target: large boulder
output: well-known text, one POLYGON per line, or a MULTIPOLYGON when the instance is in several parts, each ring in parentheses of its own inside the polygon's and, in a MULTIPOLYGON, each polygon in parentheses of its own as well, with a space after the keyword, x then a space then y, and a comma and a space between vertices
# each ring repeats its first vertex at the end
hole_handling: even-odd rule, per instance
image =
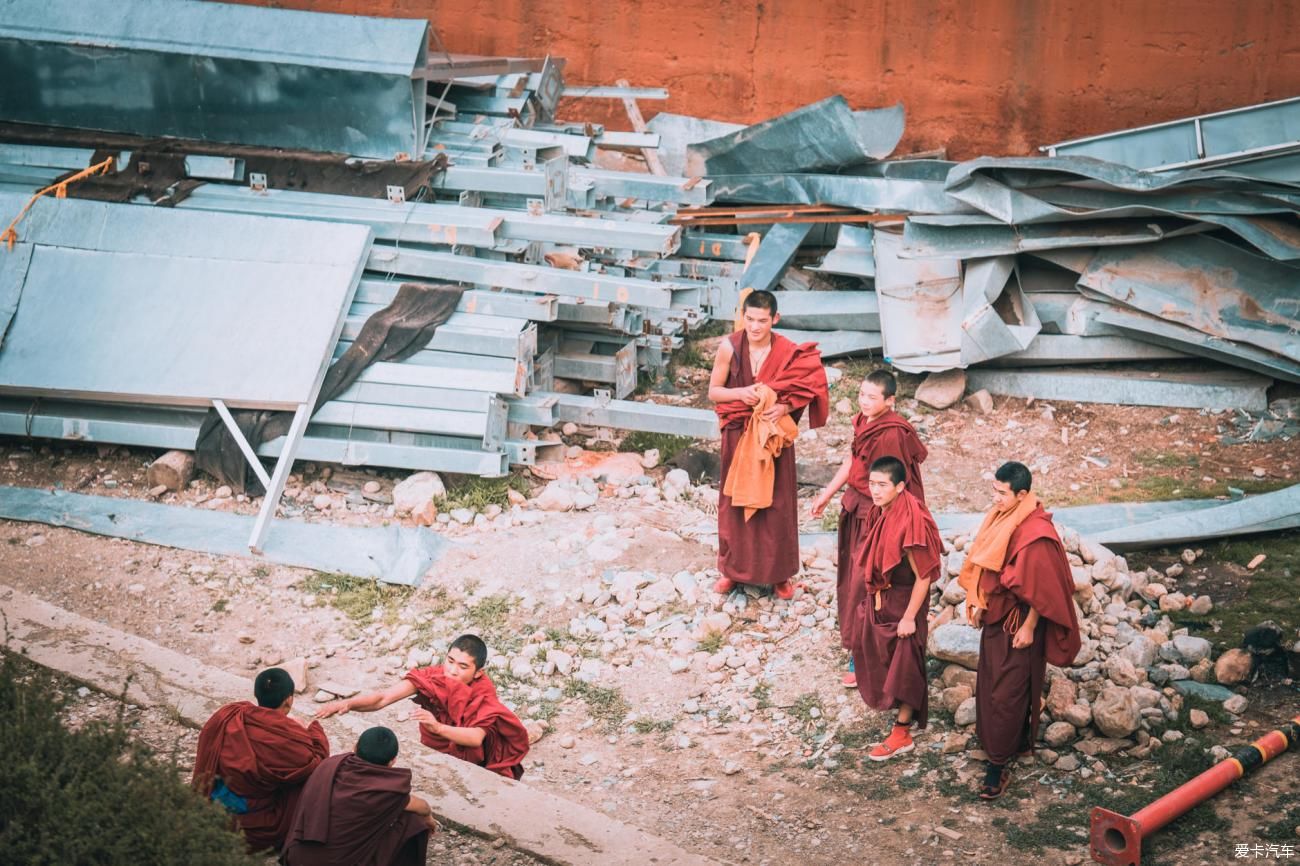
POLYGON ((396 513, 418 515, 426 512, 432 507, 436 515, 436 502, 445 497, 446 489, 439 475, 431 470, 413 474, 397 484, 393 490, 393 503, 396 513))
POLYGON ((1128 659, 1138 669, 1147 668, 1154 664, 1158 656, 1158 647, 1147 635, 1137 634, 1117 653, 1128 659))
POLYGON ((954 369, 930 374, 916 389, 915 397, 919 402, 936 409, 945 409, 957 403, 962 397, 966 388, 967 378, 964 370, 954 369))
POLYGON ((1058 675, 1052 682, 1045 703, 1046 708, 1054 718, 1061 718, 1066 709, 1076 702, 1078 694, 1077 685, 1066 677, 1058 675))
POLYGON ((1208 639, 1187 635, 1177 635, 1172 640, 1172 645, 1184 664, 1193 665, 1202 660, 1209 657, 1212 650, 1212 645, 1208 639))
POLYGON ((1119 738, 1128 736, 1137 730, 1141 719, 1139 706, 1128 688, 1106 687, 1092 705, 1094 726, 1107 737, 1119 738))
POLYGON ((929 655, 940 660, 952 662, 973 670, 978 666, 980 643, 980 631, 964 623, 950 622, 936 628, 930 632, 927 647, 929 655))

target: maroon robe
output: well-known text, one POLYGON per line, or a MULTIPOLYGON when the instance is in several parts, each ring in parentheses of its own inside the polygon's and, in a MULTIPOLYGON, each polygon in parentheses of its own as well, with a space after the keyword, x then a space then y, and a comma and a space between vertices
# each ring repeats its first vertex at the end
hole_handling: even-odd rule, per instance
POLYGON ((443 665, 410 670, 405 676, 416 688, 415 702, 433 713, 439 722, 455 727, 482 728, 486 735, 480 747, 465 747, 434 735, 420 725, 421 742, 426 746, 515 780, 521 778, 524 772, 522 761, 529 749, 528 733, 516 715, 500 702, 493 684, 485 672, 468 686, 444 674, 443 665))
MULTIPOLYGON (((758 511, 746 522, 743 508, 732 506, 730 497, 720 493, 718 511, 719 541, 718 567, 723 576, 741 584, 772 586, 787 581, 799 572, 797 493, 795 447, 791 445, 776 458, 772 505, 758 511)), ((829 399, 825 375, 815 343, 796 344, 774 332, 770 351, 756 377, 751 372, 747 334, 742 330, 730 336, 733 353, 725 388, 744 388, 761 381, 777 392, 778 402, 791 406, 791 417, 797 424, 807 407, 810 428, 821 427, 827 420, 829 399)), ((721 468, 720 491, 724 489, 732 458, 752 409, 739 401, 716 404, 721 430, 721 468)))
POLYGON ((928 724, 928 685, 925 666, 925 652, 928 635, 928 597, 915 614, 916 633, 901 640, 897 634, 898 625, 905 614, 917 578, 907 557, 914 558, 922 579, 935 580, 940 568, 941 542, 936 523, 925 506, 904 489, 884 511, 873 507, 867 538, 865 559, 853 564, 861 586, 861 601, 853 619, 857 629, 851 646, 858 690, 867 706, 884 711, 906 704, 913 708, 915 721, 923 730, 928 724))
POLYGON ((411 794, 411 770, 373 764, 350 752, 325 759, 303 787, 282 857, 285 866, 425 866, 429 829, 421 817, 406 810, 411 794))
POLYGON ((921 502, 925 502, 920 466, 929 453, 910 424, 893 410, 889 410, 870 423, 860 413, 853 418, 854 436, 851 451, 851 469, 846 492, 842 498, 838 532, 837 595, 838 620, 843 648, 850 649, 855 630, 854 617, 863 596, 863 582, 853 580, 852 563, 864 559, 863 545, 869 524, 868 513, 873 507, 868 486, 870 465, 881 457, 892 456, 902 461, 906 471, 906 489, 921 502))
POLYGON ((250 851, 282 847, 287 834, 302 786, 329 752, 328 740, 320 723, 315 721, 305 727, 281 712, 244 701, 226 705, 213 714, 201 731, 191 786, 206 798, 211 794, 216 780, 221 779, 230 791, 246 800, 248 812, 231 816, 234 822, 243 832, 250 851))
POLYGON ((977 675, 977 734, 990 762, 1001 765, 1033 747, 1039 727, 1046 664, 1070 665, 1079 651, 1081 640, 1073 599, 1074 587, 1068 559, 1049 515, 1040 505, 1011 534, 1003 571, 981 573, 980 590, 987 594, 977 675), (1040 615, 1031 647, 1013 649, 1012 637, 1032 606, 1040 615))

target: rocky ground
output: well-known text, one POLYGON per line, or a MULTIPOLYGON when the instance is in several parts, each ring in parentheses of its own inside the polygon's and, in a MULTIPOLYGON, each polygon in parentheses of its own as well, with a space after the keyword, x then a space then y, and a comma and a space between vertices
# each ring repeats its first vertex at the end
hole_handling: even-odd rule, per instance
MULTIPOLYGON (((1239 647, 1253 584, 1285 583, 1300 560, 1295 534, 1249 542, 1269 558, 1249 569, 1239 546, 1157 552, 1127 561, 1064 530, 1087 640, 1076 666, 1051 672, 1040 751, 1020 766, 1008 797, 989 805, 973 797, 983 755, 972 733, 973 633, 960 624, 961 593, 954 580, 968 539, 945 538, 945 577, 933 592, 932 724, 913 755, 880 765, 863 760, 889 723, 837 682, 844 662, 834 620, 834 549, 829 543, 804 550, 801 585, 790 603, 743 591, 715 597, 709 532, 717 491, 691 471, 657 465, 656 455, 613 453, 609 432, 573 427, 553 432, 579 451, 572 462, 508 484, 458 483, 434 503, 440 479, 306 466, 292 479, 290 517, 352 523, 426 521, 455 543, 418 590, 94 537, 35 525, 1 522, 0 581, 237 672, 283 663, 307 684, 304 705, 390 682, 411 666, 430 663, 461 631, 481 632, 492 646, 491 674, 536 738, 524 780, 726 861, 755 863, 914 862, 941 859, 1012 863, 1083 862, 1089 806, 1131 810, 1294 713, 1297 689, 1283 654, 1265 658, 1239 647)), ((909 398, 903 402, 931 447, 926 490, 938 511, 984 508, 986 475, 1004 457, 1020 457, 1038 468, 1036 489, 1049 505, 1082 497, 1228 494, 1227 487, 1294 483, 1294 443, 1226 444, 1233 417, 1129 409, 998 402, 994 416, 968 406, 930 414, 909 398)), ((1217 863, 1233 856, 1233 843, 1295 843, 1300 829, 1300 778, 1283 758, 1160 836, 1153 845, 1164 862, 1217 863)), ((63 486, 111 496, 146 496, 148 452, 10 441, 0 483, 63 486)), ((834 467, 846 445, 849 414, 841 404, 833 423, 799 445, 807 467, 834 467)), ((203 480, 162 498, 177 505, 251 512, 255 506, 203 480)), ((480 842, 445 851, 447 862, 525 862, 480 842)), ((1282 599, 1257 619, 1277 619, 1282 645, 1297 639, 1295 610, 1282 599)), ((146 719, 141 726, 192 749, 192 734, 146 719)), ((414 747, 403 707, 384 712, 414 747)), ((838 404, 856 387, 852 368, 834 393, 838 404)), ((667 460, 683 443, 646 439, 667 460)), ((673 462, 703 465, 688 452, 673 462)))

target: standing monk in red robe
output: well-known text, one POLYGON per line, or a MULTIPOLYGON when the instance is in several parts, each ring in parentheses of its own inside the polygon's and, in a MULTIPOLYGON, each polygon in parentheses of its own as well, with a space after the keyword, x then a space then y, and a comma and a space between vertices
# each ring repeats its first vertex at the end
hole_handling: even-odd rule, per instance
POLYGON ((325 759, 304 786, 282 856, 284 866, 425 866, 429 834, 438 828, 428 801, 411 794, 411 770, 393 767, 399 748, 397 736, 387 727, 372 727, 361 734, 354 751, 325 759))
POLYGON ((958 581, 967 592, 967 614, 970 624, 982 630, 976 689, 978 737, 988 757, 986 775, 980 791, 981 799, 995 799, 1004 792, 1011 778, 1007 765, 1014 756, 1032 749, 1037 736, 1047 662, 1063 667, 1072 663, 1082 644, 1073 597, 1074 587, 1067 556, 1051 518, 1030 490, 1033 476, 1025 465, 1008 461, 995 472, 993 509, 988 513, 969 550, 958 581))
MULTIPOLYGON (((906 488, 920 503, 926 501, 919 467, 929 454, 912 425, 895 411, 896 378, 886 370, 874 370, 860 385, 858 400, 860 411, 853 419, 854 436, 850 452, 831 481, 812 502, 812 517, 820 518, 834 495, 847 483, 849 487, 842 500, 838 531, 837 589, 838 617, 842 646, 849 650, 857 627, 853 620, 862 598, 864 583, 856 579, 853 564, 864 559, 863 546, 870 521, 868 513, 873 507, 868 487, 869 467, 880 457, 893 456, 903 463, 906 474, 906 488)), ((848 689, 856 686, 854 667, 851 661, 849 672, 843 676, 842 683, 848 689)))
MULTIPOLYGON (((793 443, 781 448, 771 464, 735 460, 740 442, 755 421, 754 407, 766 405, 757 421, 775 425, 798 421, 807 407, 811 429, 822 426, 827 419, 829 399, 825 374, 816 344, 797 344, 771 331, 779 319, 775 294, 762 290, 749 293, 741 304, 744 327, 720 343, 710 379, 709 399, 714 402, 721 428, 721 493, 719 501, 719 569, 722 575, 713 588, 717 593, 727 593, 738 583, 774 587, 778 598, 789 599, 794 595, 790 580, 800 570, 799 553, 796 469, 793 443), (760 477, 764 484, 771 473, 770 505, 755 508, 735 505, 725 491, 740 486, 752 493, 760 477), (745 484, 729 476, 741 472, 745 484)), ((771 459, 769 450, 743 449, 740 453, 765 461, 771 459)))
POLYGON ((869 466, 869 488, 874 506, 863 551, 865 559, 854 563, 854 576, 864 584, 854 622, 857 630, 851 647, 857 676, 857 687, 866 705, 880 711, 898 709, 890 735, 867 755, 872 761, 882 761, 914 750, 909 728, 915 723, 924 730, 928 721, 928 685, 924 660, 928 635, 929 588, 939 571, 942 546, 936 523, 927 508, 906 489, 906 469, 896 457, 882 457, 869 466))
POLYGON ((319 719, 351 711, 373 712, 405 698, 412 698, 420 708, 412 714, 419 723, 421 742, 426 746, 515 780, 523 776, 522 761, 529 749, 528 733, 517 716, 498 699, 494 685, 483 669, 487 660, 487 646, 476 635, 463 635, 453 642, 442 665, 410 670, 400 682, 384 690, 371 692, 324 705, 316 712, 319 719))
POLYGON ((191 786, 203 796, 219 802, 230 813, 236 826, 243 831, 249 851, 282 847, 303 785, 329 752, 327 736, 318 721, 308 724, 289 717, 296 685, 288 673, 279 668, 270 668, 257 675, 253 688, 258 705, 245 701, 226 705, 213 714, 201 730, 191 786))

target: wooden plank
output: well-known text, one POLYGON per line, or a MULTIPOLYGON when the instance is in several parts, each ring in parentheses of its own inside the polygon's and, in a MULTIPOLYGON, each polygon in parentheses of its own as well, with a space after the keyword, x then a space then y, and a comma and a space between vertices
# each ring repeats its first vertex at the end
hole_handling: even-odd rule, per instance
MULTIPOLYGON (((635 132, 643 134, 648 132, 648 128, 634 96, 621 95, 620 97, 635 132)), ((651 173, 660 176, 667 176, 667 172, 662 163, 655 148, 641 148, 641 152, 651 173)), ((630 86, 626 79, 620 79, 616 82, 619 88, 626 88, 630 86)))

